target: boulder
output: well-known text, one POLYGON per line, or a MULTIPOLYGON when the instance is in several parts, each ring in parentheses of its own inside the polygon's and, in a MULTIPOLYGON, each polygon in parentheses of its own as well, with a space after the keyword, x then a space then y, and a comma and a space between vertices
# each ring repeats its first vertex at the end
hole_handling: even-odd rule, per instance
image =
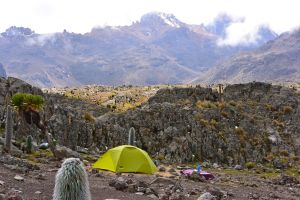
POLYGON ((216 200, 216 199, 213 195, 208 192, 204 193, 196 200, 216 200))
POLYGON ((56 148, 54 154, 58 159, 70 158, 71 157, 80 158, 80 154, 74 151, 67 147, 63 146, 56 146, 56 148))

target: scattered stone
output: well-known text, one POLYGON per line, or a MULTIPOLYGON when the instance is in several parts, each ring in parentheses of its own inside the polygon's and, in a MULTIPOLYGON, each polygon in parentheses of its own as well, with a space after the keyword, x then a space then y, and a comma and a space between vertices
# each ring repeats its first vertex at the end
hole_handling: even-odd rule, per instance
POLYGON ((47 143, 42 143, 39 145, 39 149, 45 150, 49 148, 49 144, 47 143))
POLYGON ((6 196, 5 198, 5 194, 0 194, 0 200, 5 200, 6 196))
POLYGON ((171 200, 185 200, 186 199, 184 195, 182 194, 174 193, 168 198, 171 200))
POLYGON ((74 151, 71 149, 67 147, 63 146, 56 146, 55 155, 58 159, 69 158, 69 157, 80 158, 80 154, 78 152, 74 151))
POLYGON ((158 195, 160 200, 169 200, 169 195, 165 194, 160 194, 158 195))
POLYGON ((204 182, 207 180, 205 178, 198 173, 197 172, 193 172, 192 174, 187 176, 188 178, 188 179, 199 182, 204 182))
POLYGON ((146 192, 146 188, 142 187, 137 187, 137 192, 140 192, 145 193, 146 192))
POLYGON ((161 167, 157 170, 160 172, 165 172, 166 170, 166 168, 165 167, 161 167))
POLYGON ((0 184, 1 186, 4 185, 5 182, 0 180, 0 184))
POLYGON ((36 191, 35 194, 37 195, 41 195, 43 193, 40 191, 36 191))
POLYGON ((46 180, 46 176, 47 177, 45 173, 40 173, 36 176, 35 177, 36 179, 41 180, 46 180))
POLYGON ((125 179, 122 177, 118 177, 117 179, 114 187, 118 190, 126 190, 124 189, 128 188, 128 184, 127 184, 125 179))
POLYGON ((119 199, 104 199, 107 200, 121 200, 119 199))
POLYGON ((280 185, 296 185, 300 183, 300 181, 296 180, 298 179, 292 176, 285 175, 281 175, 280 178, 273 180, 273 184, 280 185))
POLYGON ((219 165, 216 163, 214 163, 213 166, 213 168, 219 168, 219 165))
POLYGON ((135 193, 136 191, 136 187, 138 187, 134 184, 129 184, 131 185, 128 185, 127 191, 131 193, 135 193))
POLYGON ((134 194, 140 195, 144 195, 144 193, 142 192, 137 192, 134 194))
POLYGON ((187 193, 190 195, 197 195, 198 193, 196 189, 193 189, 187 193))
POLYGON ((150 185, 153 184, 171 184, 175 185, 175 183, 172 179, 160 177, 159 177, 155 179, 150 183, 150 185))
POLYGON ((216 200, 216 199, 213 195, 208 192, 207 192, 203 194, 196 200, 216 200))
POLYGON ((146 195, 150 198, 155 199, 159 199, 156 195, 152 194, 148 195, 146 195))
POLYGON ((76 149, 76 151, 80 153, 87 154, 89 153, 87 148, 82 148, 84 147, 77 146, 76 149))
POLYGON ((241 165, 237 165, 233 168, 236 170, 243 170, 243 167, 241 165))
POLYGON ((175 172, 177 171, 173 168, 171 168, 167 171, 170 172, 175 172))
POLYGON ((23 198, 21 194, 22 194, 22 191, 14 189, 13 187, 11 190, 10 189, 7 195, 7 200, 23 200, 23 198))
POLYGON ((18 175, 17 174, 14 178, 15 180, 20 181, 24 181, 24 178, 22 176, 18 175))
POLYGON ((220 199, 224 196, 224 192, 218 188, 214 187, 210 187, 207 191, 208 192, 214 196, 218 199, 220 199))

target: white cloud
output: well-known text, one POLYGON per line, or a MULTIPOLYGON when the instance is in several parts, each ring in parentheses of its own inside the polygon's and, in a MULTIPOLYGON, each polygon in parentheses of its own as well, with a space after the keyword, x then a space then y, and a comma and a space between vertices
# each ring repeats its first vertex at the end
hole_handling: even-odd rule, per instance
POLYGON ((300 14, 299 10, 300 4, 300 0, 25 0, 0 1, 0 32, 13 25, 18 26, 30 27, 38 33, 45 33, 58 32, 67 29, 68 31, 84 33, 90 31, 94 26, 113 25, 127 25, 138 20, 143 14, 153 11, 172 13, 180 20, 187 23, 198 24, 211 22, 219 13, 227 13, 233 16, 246 18, 245 23, 238 23, 233 25, 227 30, 228 34, 227 42, 233 42, 240 41, 247 37, 252 39, 255 29, 261 24, 267 24, 278 33, 284 32, 300 25, 300 14))

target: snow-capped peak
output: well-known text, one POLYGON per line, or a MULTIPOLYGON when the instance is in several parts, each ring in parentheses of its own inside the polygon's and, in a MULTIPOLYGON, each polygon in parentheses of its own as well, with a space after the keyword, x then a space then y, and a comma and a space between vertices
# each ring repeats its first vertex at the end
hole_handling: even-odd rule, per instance
POLYGON ((157 21, 163 22, 163 23, 176 28, 182 27, 181 26, 183 23, 178 20, 173 14, 169 14, 158 12, 153 12, 143 15, 140 22, 143 24, 155 23, 156 22, 157 24, 157 21))

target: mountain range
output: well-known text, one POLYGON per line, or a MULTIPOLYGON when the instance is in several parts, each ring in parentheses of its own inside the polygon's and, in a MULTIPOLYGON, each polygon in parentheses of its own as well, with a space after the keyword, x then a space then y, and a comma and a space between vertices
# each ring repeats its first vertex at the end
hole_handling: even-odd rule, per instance
POLYGON ((214 66, 235 55, 258 48, 268 41, 276 38, 277 34, 265 26, 258 27, 258 39, 253 43, 232 46, 228 45, 218 45, 218 41, 226 37, 226 29, 233 21, 228 15, 221 15, 210 25, 193 25, 182 22, 171 14, 154 12, 146 14, 138 21, 128 26, 119 26, 115 27, 109 26, 93 28, 90 32, 84 34, 72 33, 65 30, 61 33, 45 34, 39 34, 28 28, 12 26, 0 35, 0 61, 3 65, 8 76, 13 76, 27 81, 34 85, 42 87, 65 86, 76 86, 90 84, 117 85, 126 84, 142 85, 174 83, 183 83, 192 80, 197 80, 214 66))
POLYGON ((197 83, 221 83, 219 82, 228 83, 242 83, 256 81, 288 83, 299 83, 300 77, 300 29, 288 33, 284 33, 274 40, 267 42, 266 44, 255 50, 243 53, 235 56, 213 67, 192 82, 197 83))

